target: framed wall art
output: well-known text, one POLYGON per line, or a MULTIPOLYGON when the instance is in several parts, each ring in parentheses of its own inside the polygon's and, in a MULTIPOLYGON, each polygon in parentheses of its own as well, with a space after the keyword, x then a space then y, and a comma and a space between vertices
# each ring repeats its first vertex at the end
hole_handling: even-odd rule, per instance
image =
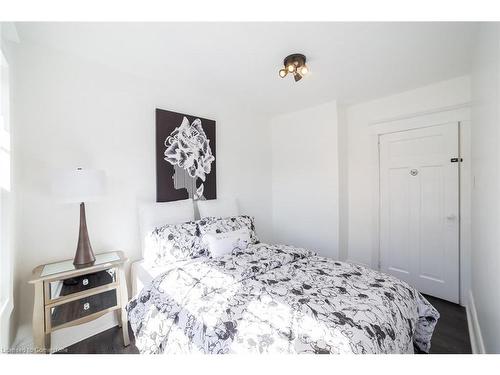
POLYGON ((160 109, 156 109, 156 150, 157 202, 173 201, 190 198, 198 200, 216 199, 216 121, 199 117, 160 109))

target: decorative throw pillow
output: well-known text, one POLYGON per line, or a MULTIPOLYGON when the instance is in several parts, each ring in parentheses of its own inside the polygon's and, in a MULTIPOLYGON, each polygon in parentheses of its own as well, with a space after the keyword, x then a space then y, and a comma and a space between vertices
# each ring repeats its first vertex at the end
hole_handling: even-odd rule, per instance
POLYGON ((207 247, 211 257, 218 257, 226 254, 230 254, 234 249, 239 249, 241 250, 246 249, 251 242, 249 229, 243 228, 238 230, 220 233, 208 233, 202 236, 202 244, 207 247))
POLYGON ((254 221, 252 217, 245 215, 241 215, 239 216, 227 217, 223 218, 217 217, 206 217, 199 220, 197 222, 200 234, 202 236, 209 233, 220 233, 229 232, 245 228, 249 230, 251 242, 253 245, 259 242, 255 232, 254 221))
POLYGON ((144 260, 149 264, 156 266, 163 266, 174 261, 189 259, 208 255, 206 250, 201 244, 201 240, 198 234, 198 227, 196 222, 188 222, 180 224, 169 224, 156 228, 147 235, 145 239, 144 260))

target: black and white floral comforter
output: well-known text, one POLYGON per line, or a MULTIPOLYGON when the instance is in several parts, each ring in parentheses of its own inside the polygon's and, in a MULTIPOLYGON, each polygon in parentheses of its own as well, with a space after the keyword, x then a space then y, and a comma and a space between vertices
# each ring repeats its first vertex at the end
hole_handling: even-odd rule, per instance
POLYGON ((233 254, 213 259, 199 258, 184 262, 156 278, 128 303, 127 309, 136 340, 136 345, 142 353, 412 353, 415 345, 420 351, 429 352, 431 336, 440 314, 412 287, 393 277, 356 265, 318 256, 307 250, 281 245, 255 244, 243 250, 235 249, 233 254))

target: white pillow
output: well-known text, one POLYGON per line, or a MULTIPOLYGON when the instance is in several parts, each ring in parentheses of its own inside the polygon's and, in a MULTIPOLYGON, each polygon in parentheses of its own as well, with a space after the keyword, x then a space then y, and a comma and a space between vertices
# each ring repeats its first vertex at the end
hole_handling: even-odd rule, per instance
POLYGON ((156 228, 168 224, 177 224, 190 221, 194 221, 194 205, 192 199, 188 199, 171 202, 167 202, 144 204, 139 207, 140 233, 140 238, 142 253, 144 256, 145 244, 145 239, 148 234, 156 228))
POLYGON ((201 245, 201 240, 198 234, 198 230, 196 222, 191 221, 179 224, 169 224, 156 228, 146 236, 143 256, 145 264, 155 267, 160 266, 165 266, 173 262, 181 260, 186 260, 203 256, 208 256, 208 249, 201 245))
POLYGON ((199 210, 200 218, 209 217, 230 217, 239 215, 239 211, 236 199, 219 199, 215 200, 203 200, 205 201, 198 200, 197 205, 199 210))
POLYGON ((197 221, 199 231, 201 236, 207 234, 231 232, 242 229, 246 229, 249 231, 252 245, 260 242, 255 232, 255 227, 253 217, 245 215, 240 215, 235 217, 205 217, 197 221))
POLYGON ((210 257, 219 257, 226 254, 230 254, 235 248, 244 249, 251 243, 250 232, 246 227, 235 231, 220 233, 208 233, 203 235, 202 241, 209 251, 210 257))

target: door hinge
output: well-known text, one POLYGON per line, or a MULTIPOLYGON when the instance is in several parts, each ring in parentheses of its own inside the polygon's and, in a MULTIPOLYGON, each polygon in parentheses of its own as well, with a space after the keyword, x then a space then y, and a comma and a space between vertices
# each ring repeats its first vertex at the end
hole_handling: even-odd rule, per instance
POLYGON ((451 157, 450 162, 454 163, 452 162, 463 162, 463 158, 452 158, 451 157))

